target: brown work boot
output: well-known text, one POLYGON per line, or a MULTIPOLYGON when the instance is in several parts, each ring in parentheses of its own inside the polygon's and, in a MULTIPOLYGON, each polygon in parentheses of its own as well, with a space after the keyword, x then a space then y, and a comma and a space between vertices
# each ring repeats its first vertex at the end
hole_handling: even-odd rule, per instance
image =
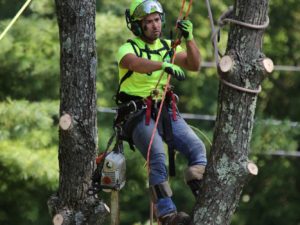
POLYGON ((197 180, 193 179, 195 180, 191 180, 187 182, 187 183, 196 199, 197 199, 198 195, 199 197, 199 193, 200 191, 199 190, 201 186, 202 180, 197 180))
POLYGON ((187 214, 183 212, 175 212, 164 216, 159 219, 162 223, 162 225, 189 225, 191 221, 191 217, 187 214))

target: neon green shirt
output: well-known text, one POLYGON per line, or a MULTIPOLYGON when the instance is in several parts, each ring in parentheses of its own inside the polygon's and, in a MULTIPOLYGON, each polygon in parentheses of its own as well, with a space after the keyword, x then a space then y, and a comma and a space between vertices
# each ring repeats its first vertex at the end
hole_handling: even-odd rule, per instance
MULTIPOLYGON (((139 73, 135 72, 121 84, 120 92, 125 92, 126 94, 143 97, 144 98, 149 96, 155 87, 162 72, 162 69, 157 71, 153 71, 151 75, 139 73)), ((128 72, 128 70, 120 67, 120 62, 123 57, 128 54, 131 53, 136 55, 131 43, 127 42, 120 47, 117 54, 117 58, 119 73, 119 80, 121 80, 124 75, 128 72)), ((167 50, 163 50, 156 54, 151 54, 151 60, 156 61, 163 62, 163 56, 166 54, 167 50)), ((164 47, 160 40, 158 39, 152 44, 147 44, 150 50, 158 50, 164 47)), ((135 37, 137 38, 131 39, 138 45, 139 49, 136 49, 139 55, 140 53, 140 49, 145 49, 145 42, 140 39, 141 38, 135 37)), ((167 80, 167 74, 165 73, 159 84, 158 88, 160 93, 163 93, 163 89, 166 84, 167 80)), ((176 53, 183 51, 182 47, 177 46, 176 53)), ((148 59, 146 52, 143 52, 142 58, 148 59)), ((170 40, 165 40, 170 47, 171 42, 170 40)))

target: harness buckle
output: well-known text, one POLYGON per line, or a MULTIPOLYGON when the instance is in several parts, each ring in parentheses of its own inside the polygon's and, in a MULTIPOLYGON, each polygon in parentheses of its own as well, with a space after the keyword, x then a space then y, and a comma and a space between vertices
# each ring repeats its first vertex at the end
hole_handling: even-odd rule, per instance
POLYGON ((129 108, 132 104, 134 108, 134 109, 132 112, 130 109, 130 114, 135 113, 137 110, 137 106, 135 101, 133 100, 131 100, 127 105, 129 108))
POLYGON ((175 98, 175 103, 177 104, 179 101, 179 96, 177 94, 173 93, 173 94, 175 98))

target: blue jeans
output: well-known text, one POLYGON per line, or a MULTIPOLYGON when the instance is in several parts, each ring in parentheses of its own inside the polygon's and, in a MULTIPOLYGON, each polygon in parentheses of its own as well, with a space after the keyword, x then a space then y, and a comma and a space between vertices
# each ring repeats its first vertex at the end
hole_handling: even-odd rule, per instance
MULTIPOLYGON (((203 143, 185 121, 178 113, 177 116, 177 120, 175 121, 171 119, 173 135, 173 142, 175 149, 185 156, 188 161, 188 166, 199 165, 206 165, 207 161, 206 156, 206 151, 205 147, 203 143)), ((166 166, 165 162, 166 158, 164 147, 164 143, 160 133, 157 131, 154 138, 152 146, 150 152, 150 164, 149 185, 153 185, 160 184, 168 180, 168 175, 166 166)), ((144 118, 133 128, 132 138, 135 145, 139 150, 145 159, 147 159, 147 153, 148 147, 151 137, 155 123, 155 121, 151 118, 149 125, 145 125, 145 113, 144 118)), ((171 198, 169 197, 158 199, 156 204, 157 216, 160 217, 170 213, 176 211, 176 207, 171 198)), ((170 116, 172 112, 169 112, 170 116)))

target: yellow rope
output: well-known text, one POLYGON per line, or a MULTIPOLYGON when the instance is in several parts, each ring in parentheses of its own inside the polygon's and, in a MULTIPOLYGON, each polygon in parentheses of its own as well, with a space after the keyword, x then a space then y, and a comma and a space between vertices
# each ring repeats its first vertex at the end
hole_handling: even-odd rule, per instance
POLYGON ((32 0, 27 0, 25 3, 15 16, 9 24, 1 34, 0 37, 0 42, 1 40, 12 26, 18 18, 23 12, 32 0))

